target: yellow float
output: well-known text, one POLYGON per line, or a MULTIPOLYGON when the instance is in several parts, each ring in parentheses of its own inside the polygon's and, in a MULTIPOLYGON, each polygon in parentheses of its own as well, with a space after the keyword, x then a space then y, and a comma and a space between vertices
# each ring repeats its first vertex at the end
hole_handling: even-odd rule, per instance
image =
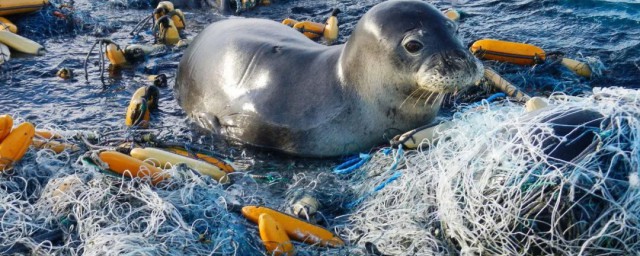
POLYGON ((453 9, 449 9, 445 11, 444 14, 446 17, 455 22, 457 22, 459 21, 461 16, 459 12, 457 10, 453 9))
POLYGON ((64 137, 60 134, 56 132, 48 130, 40 130, 40 129, 35 131, 35 136, 39 138, 48 140, 55 139, 59 139, 64 137))
POLYGON ((0 0, 0 16, 3 16, 17 14, 34 12, 39 10, 50 2, 47 0, 0 0))
POLYGON ((9 135, 13 126, 13 120, 11 116, 9 115, 0 115, 0 143, 9 135))
POLYGON ((131 178, 136 177, 142 178, 147 177, 151 178, 151 183, 154 185, 170 177, 168 174, 164 173, 161 169, 137 159, 115 151, 104 151, 98 154, 100 161, 101 161, 108 165, 108 169, 131 178))
POLYGON ((35 55, 39 55, 43 54, 44 48, 43 46, 31 40, 18 35, 13 33, 9 31, 0 30, 0 43, 4 44, 10 48, 17 51, 24 53, 35 55))
POLYGON ((131 150, 130 155, 137 159, 150 161, 159 166, 164 166, 168 164, 174 165, 182 163, 186 164, 189 167, 197 171, 201 174, 209 176, 216 180, 222 184, 226 184, 229 183, 229 179, 225 172, 216 166, 212 165, 208 163, 165 151, 155 148, 146 147, 148 148, 135 148, 131 150))
POLYGON ((545 51, 539 47, 529 44, 504 41, 492 39, 483 39, 475 42, 471 45, 470 50, 473 54, 483 59, 507 62, 519 65, 533 65, 543 63, 546 57, 545 51))
POLYGON ((562 57, 561 59, 560 63, 567 68, 578 75, 585 77, 591 77, 592 73, 590 67, 586 64, 579 61, 563 57, 561 53, 556 52, 552 53, 547 53, 541 48, 537 46, 529 44, 490 39, 483 39, 475 42, 470 46, 470 51, 479 58, 484 59, 510 63, 520 65, 534 65, 543 63, 547 58, 556 57, 562 57))
POLYGON ((181 38, 180 37, 179 32, 176 26, 172 20, 168 16, 164 16, 159 19, 155 25, 154 30, 154 35, 157 42, 162 44, 169 45, 175 45, 179 43, 181 38))
POLYGON ((337 40, 339 34, 337 14, 340 13, 339 9, 334 9, 330 16, 327 20, 325 24, 318 23, 309 21, 298 21, 288 18, 282 21, 282 24, 289 26, 301 32, 307 37, 311 39, 315 39, 320 37, 320 36, 324 37, 328 45, 330 45, 337 40))
POLYGON ((142 128, 146 128, 149 126, 150 118, 150 112, 148 108, 147 101, 143 98, 132 98, 126 112, 125 121, 125 126, 137 126, 142 128))
POLYGON ((260 236, 267 251, 271 255, 279 256, 284 255, 288 256, 290 255, 294 255, 294 247, 281 224, 276 221, 273 217, 266 213, 262 213, 259 217, 258 223, 260 236))
POLYGON ((32 142, 35 132, 35 128, 31 123, 25 122, 12 129, 8 136, 5 137, 0 144, 0 171, 10 168, 13 164, 21 159, 27 151, 32 142))
POLYGON ((575 60, 567 58, 562 58, 561 63, 561 64, 575 73, 581 76, 589 78, 592 74, 590 67, 586 64, 582 62, 575 60))
POLYGON ((76 145, 58 142, 56 141, 48 141, 36 139, 33 139, 32 144, 36 149, 49 149, 59 154, 66 150, 71 152, 75 152, 80 150, 80 148, 76 145))
POLYGON ((134 98, 144 98, 147 102, 149 109, 154 110, 158 108, 159 95, 159 91, 157 87, 155 86, 144 86, 137 89, 132 96, 132 100, 134 98))
POLYGON ((187 150, 180 148, 167 148, 163 150, 165 150, 170 152, 176 154, 187 157, 191 157, 195 156, 198 159, 204 161, 213 165, 217 167, 226 173, 231 173, 235 171, 233 166, 217 158, 204 154, 200 153, 190 154, 187 150))
POLYGON ((339 247, 344 245, 343 241, 331 232, 325 229, 284 213, 262 206, 246 206, 242 208, 242 214, 251 221, 259 224, 259 216, 264 213, 269 215, 283 227, 288 236, 296 240, 310 244, 315 244, 323 246, 339 247))
POLYGON ((3 17, 0 17, 0 31, 8 31, 13 33, 17 33, 17 26, 7 19, 3 17))
POLYGON ((125 57, 123 49, 121 49, 118 45, 113 43, 109 43, 106 47, 106 54, 107 58, 113 66, 120 66, 124 65, 128 62, 127 61, 125 57))
POLYGON ((174 24, 176 28, 180 31, 186 28, 186 20, 183 12, 179 9, 175 9, 173 3, 166 1, 161 1, 158 5, 154 11, 153 16, 155 22, 157 22, 161 17, 166 16, 170 17, 174 24))

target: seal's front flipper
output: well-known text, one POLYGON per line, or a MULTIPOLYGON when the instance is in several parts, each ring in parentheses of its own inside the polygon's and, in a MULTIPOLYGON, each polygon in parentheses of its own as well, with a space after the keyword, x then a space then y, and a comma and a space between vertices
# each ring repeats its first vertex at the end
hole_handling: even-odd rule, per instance
POLYGON ((201 127, 205 129, 213 132, 216 134, 220 134, 222 127, 219 120, 217 116, 207 113, 201 113, 193 115, 193 118, 197 124, 201 127))

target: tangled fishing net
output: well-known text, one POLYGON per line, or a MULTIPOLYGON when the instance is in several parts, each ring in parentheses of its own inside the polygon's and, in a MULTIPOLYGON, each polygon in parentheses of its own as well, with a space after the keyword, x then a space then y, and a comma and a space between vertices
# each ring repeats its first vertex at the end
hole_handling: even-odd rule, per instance
POLYGON ((30 38, 37 38, 45 36, 54 36, 70 34, 90 33, 97 36, 105 36, 114 31, 118 26, 111 21, 105 18, 96 17, 87 9, 96 4, 92 2, 88 6, 80 5, 71 0, 53 0, 39 11, 31 14, 16 16, 14 21, 17 25, 21 35, 30 38))
POLYGON ((634 254, 639 252, 640 211, 639 140, 640 92, 626 89, 594 89, 593 95, 579 98, 554 95, 548 101, 553 107, 526 114, 520 104, 505 102, 467 106, 451 120, 452 127, 440 132, 440 140, 413 151, 387 148, 372 155, 354 159, 358 168, 344 168, 336 175, 310 166, 308 172, 287 173, 279 169, 260 176, 242 171, 232 174, 233 184, 224 186, 181 165, 169 168, 172 178, 155 186, 140 178, 129 179, 103 171, 82 154, 65 152, 57 154, 50 150, 30 151, 14 169, 0 174, 0 253, 9 254, 30 252, 40 255, 109 255, 132 254, 159 255, 257 255, 265 253, 256 226, 242 217, 240 207, 247 205, 264 205, 281 210, 302 194, 311 194, 321 203, 314 221, 336 232, 349 245, 344 248, 325 248, 294 242, 298 255, 358 255, 368 253, 390 255, 473 254, 634 254), (596 127, 579 127, 595 135, 588 145, 573 144, 549 127, 549 116, 561 120, 583 111, 599 115, 596 127), (563 143, 562 152, 550 150, 543 140, 550 139, 563 143), (564 151, 576 153, 567 158, 564 151))
POLYGON ((351 177, 355 190, 361 192, 349 217, 349 225, 341 231, 341 235, 361 247, 368 248, 370 252, 395 255, 472 254, 506 255, 577 254, 637 254, 640 250, 640 241, 638 234, 640 227, 640 185, 639 172, 640 92, 626 89, 595 89, 592 96, 581 98, 553 96, 550 104, 556 107, 533 114, 525 114, 521 106, 507 102, 470 108, 453 117, 453 127, 440 132, 441 140, 416 152, 386 151, 374 155, 371 161, 351 177), (566 138, 558 137, 545 121, 550 117, 561 119, 579 111, 593 111, 602 115, 599 128, 591 130, 597 139, 570 161, 552 157, 542 140, 551 138, 568 144, 567 150, 576 150, 566 138))
MULTIPOLYGON (((223 186, 208 176, 204 176, 182 165, 167 166, 171 178, 153 186, 144 178, 127 178, 105 170, 97 163, 90 160, 91 150, 87 153, 65 151, 59 154, 48 149, 32 150, 13 169, 0 173, 0 254, 6 255, 30 253, 38 255, 257 255, 265 253, 256 225, 245 219, 240 213, 242 207, 248 205, 262 205, 282 209, 283 198, 263 189, 270 186, 279 186, 286 190, 289 185, 283 182, 283 175, 254 175, 247 172, 232 173, 233 184, 223 186)), ((311 245, 295 242, 299 255, 327 255, 344 254, 344 248, 330 250, 311 245)), ((61 127, 51 125, 40 127, 58 131, 65 139, 61 142, 74 143, 73 137, 81 133, 86 137, 97 137, 97 133, 82 131, 65 130, 61 127)), ((101 140, 111 140, 109 136, 131 136, 130 131, 107 130, 100 132, 101 140)), ((307 181, 301 173, 290 186, 295 187, 301 181, 307 181)), ((314 184, 306 183, 301 186, 311 188, 314 184)))
MULTIPOLYGON (((225 189, 213 180, 176 167, 172 169, 172 181, 156 188, 138 179, 127 179, 102 173, 92 164, 84 160, 69 165, 70 159, 64 154, 55 157, 51 151, 43 150, 36 155, 35 164, 16 169, 15 173, 5 174, 2 180, 0 211, 2 226, 0 244, 3 254, 29 251, 47 255, 114 255, 131 254, 164 255, 174 254, 201 255, 213 253, 225 255, 235 254, 243 255, 251 251, 259 251, 249 244, 251 236, 246 233, 243 217, 230 211, 229 200, 233 200, 232 195, 233 187, 225 189)), ((251 203, 251 195, 244 195, 242 203, 251 203)))

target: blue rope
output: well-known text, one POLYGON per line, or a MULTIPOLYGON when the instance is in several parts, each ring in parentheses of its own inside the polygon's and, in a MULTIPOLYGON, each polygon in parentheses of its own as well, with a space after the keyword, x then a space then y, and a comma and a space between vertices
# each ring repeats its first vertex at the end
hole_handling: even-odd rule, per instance
MULTIPOLYGON (((353 209, 367 198, 372 195, 381 190, 389 184, 396 180, 401 176, 401 172, 396 170, 404 154, 404 149, 403 151, 402 145, 399 145, 393 164, 389 167, 388 172, 395 171, 392 176, 377 186, 371 191, 345 206, 349 209, 353 209)), ((386 150, 382 153, 388 154, 391 150, 386 150)))
POLYGON ((402 143, 401 145, 398 145, 398 148, 396 156, 392 165, 390 166, 389 171, 391 171, 396 170, 398 165, 400 161, 402 156, 404 155, 404 151, 402 147, 402 143))
POLYGON ((505 98, 506 96, 506 94, 501 92, 499 93, 497 93, 492 95, 485 100, 490 103, 494 101, 498 98, 505 98))
POLYGON ((361 153, 358 158, 351 159, 346 162, 341 164, 335 168, 334 168, 333 172, 336 174, 348 174, 359 168, 367 162, 367 161, 372 157, 368 154, 361 153))
POLYGON ((505 98, 508 96, 504 93, 500 92, 501 93, 496 93, 492 95, 487 98, 475 103, 471 104, 470 107, 477 107, 482 105, 484 100, 488 102, 486 103, 490 103, 494 101, 499 98, 505 98))
POLYGON ((377 192, 381 190, 389 184, 397 179, 401 176, 401 172, 399 171, 395 171, 393 175, 388 179, 374 188, 374 192, 377 192))

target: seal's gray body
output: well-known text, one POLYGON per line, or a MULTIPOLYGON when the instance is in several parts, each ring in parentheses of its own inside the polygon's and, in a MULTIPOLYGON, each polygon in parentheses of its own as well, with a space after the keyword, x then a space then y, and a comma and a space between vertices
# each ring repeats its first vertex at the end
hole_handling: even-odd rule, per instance
MULTIPOLYGON (((271 148, 297 155, 321 157, 334 156, 369 150, 373 146, 384 142, 383 135, 388 130, 405 131, 430 122, 437 114, 441 98, 434 95, 463 85, 436 85, 432 88, 423 86, 423 76, 414 74, 428 68, 435 69, 444 65, 458 65, 433 56, 453 49, 454 55, 466 57, 461 44, 451 33, 434 30, 442 45, 434 46, 425 43, 424 47, 435 50, 424 56, 400 58, 396 45, 406 37, 407 28, 396 28, 397 24, 380 25, 378 19, 390 19, 383 13, 368 14, 360 22, 346 45, 324 46, 311 41, 298 32, 276 22, 258 19, 230 19, 217 22, 206 28, 192 43, 180 63, 175 87, 179 103, 188 114, 199 119, 205 126, 228 136, 256 146, 271 148), (433 97, 415 100, 420 103, 401 106, 421 85, 424 90, 433 89, 433 97), (384 33, 397 36, 382 37, 383 41, 376 40, 384 33), (378 26, 379 31, 370 31, 371 24, 378 26)), ((432 7, 418 1, 406 1, 409 5, 394 11, 388 15, 406 18, 405 9, 416 13, 412 4, 427 5, 429 13, 435 13, 440 16, 425 18, 439 28, 445 24, 444 17, 432 7)), ((420 26, 425 21, 419 19, 401 26, 420 26)), ((391 7, 374 9, 369 12, 383 12, 391 7)), ((468 71, 476 77, 479 70, 468 71)), ((440 72, 440 79, 447 75, 440 72)))

